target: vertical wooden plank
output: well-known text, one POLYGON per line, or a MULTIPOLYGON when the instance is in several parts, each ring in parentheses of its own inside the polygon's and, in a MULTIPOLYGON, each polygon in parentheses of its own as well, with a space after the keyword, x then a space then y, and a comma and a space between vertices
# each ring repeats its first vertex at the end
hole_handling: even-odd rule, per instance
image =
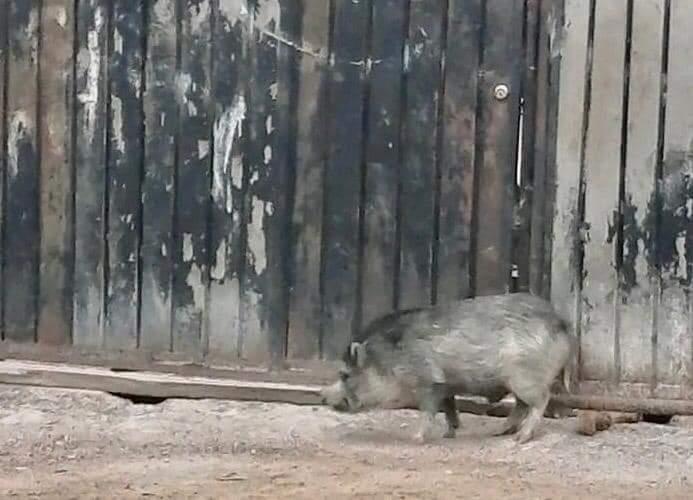
POLYGON ((140 254, 141 267, 141 320, 140 345, 143 349, 155 351, 169 350, 171 346, 171 285, 173 269, 172 252, 172 240, 173 192, 176 154, 175 150, 178 125, 178 110, 175 91, 176 79, 176 0, 156 0, 148 3, 147 44, 145 83, 143 102, 145 117, 145 135, 144 174, 142 184, 142 238, 140 254))
POLYGON ((175 195, 175 257, 173 285, 173 351, 195 355, 200 354, 206 297, 207 251, 206 235, 210 176, 211 131, 210 110, 211 0, 179 3, 180 68, 177 85, 180 113, 178 144, 178 159, 175 195))
POLYGON ((399 308, 407 308, 429 304, 432 299, 432 264, 433 256, 436 172, 436 159, 438 104, 441 76, 441 37, 445 15, 444 10, 445 2, 430 2, 423 0, 411 0, 409 30, 405 57, 406 83, 406 106, 403 161, 401 174, 400 217, 401 238, 400 251, 399 308))
POLYGON ((517 134, 522 63, 522 41, 523 7, 522 2, 507 2, 503 0, 488 0, 486 4, 481 71, 479 86, 479 106, 480 120, 477 181, 478 197, 476 220, 476 246, 474 284, 474 291, 477 296, 510 291, 511 267, 512 222, 517 148, 517 134), (509 95, 503 100, 494 99, 494 88, 501 83, 509 87, 509 95))
POLYGON ((543 201, 543 186, 535 182, 536 177, 542 178, 542 172, 535 172, 537 165, 535 161, 535 141, 536 125, 540 103, 538 93, 538 41, 540 34, 541 0, 524 0, 524 20, 522 36, 523 49, 522 86, 522 115, 520 135, 518 170, 520 179, 516 183, 516 197, 514 201, 512 255, 516 272, 513 273, 512 284, 513 289, 525 292, 529 290, 530 274, 532 232, 542 232, 543 228, 531 225, 531 217, 535 191, 538 191, 538 204, 543 201))
MULTIPOLYGON (((550 298, 556 310, 571 322, 573 331, 580 337, 581 245, 580 238, 581 220, 579 210, 579 200, 581 188, 581 165, 583 158, 584 103, 589 96, 587 91, 585 73, 588 50, 590 11, 590 3, 582 0, 564 0, 564 22, 557 25, 562 31, 562 44, 559 82, 560 90, 559 96, 556 144, 556 182, 555 195, 556 205, 553 223, 553 239, 551 259, 551 275, 550 298)), ((577 354, 578 362, 581 355, 580 349, 577 354)), ((572 373, 576 379, 579 373, 572 373)))
MULTIPOLYGON (((3 16, 0 20, 0 263, 4 258, 4 188, 6 177, 7 153, 6 128, 7 113, 6 98, 6 82, 8 59, 8 31, 9 27, 8 16, 3 16)), ((5 290, 4 271, 0 264, 0 340, 4 340, 4 327, 3 323, 4 313, 4 300, 5 290)), ((8 4, 9 0, 0 0, 0 9, 4 12, 8 12, 9 6, 8 4)))
POLYGON ((72 243, 73 234, 72 219, 72 138, 74 2, 70 0, 44 0, 42 4, 40 65, 41 69, 40 100, 42 104, 41 121, 41 157, 40 190, 41 262, 38 328, 37 334, 39 342, 56 345, 67 344, 71 341, 72 243))
POLYGON ((330 359, 339 356, 351 337, 357 303, 357 278, 359 234, 359 210, 361 183, 361 167, 363 140, 363 77, 367 60, 367 27, 369 14, 368 1, 336 0, 333 41, 333 52, 330 56, 332 67, 330 89, 329 156, 325 173, 324 186, 325 211, 323 220, 322 305, 323 320, 322 325, 323 355, 330 359))
POLYGON ((257 4, 251 37, 250 54, 250 97, 248 113, 249 129, 247 183, 245 205, 247 236, 241 298, 242 358, 256 361, 279 360, 284 356, 286 328, 286 282, 283 252, 289 248, 284 233, 286 214, 288 182, 287 143, 284 139, 289 132, 287 127, 288 99, 292 83, 286 79, 289 73, 278 71, 289 63, 288 52, 280 47, 277 39, 292 40, 295 34, 281 31, 291 14, 290 0, 274 0, 257 4))
POLYGON ((370 89, 368 116, 368 134, 366 148, 365 194, 364 205, 364 239, 361 300, 362 304, 361 324, 366 324, 377 317, 392 310, 394 306, 394 279, 396 271, 396 228, 398 175, 400 167, 400 137, 402 89, 403 52, 406 35, 406 2, 401 0, 387 0, 373 3, 373 14, 371 56, 374 61, 370 76, 370 89))
POLYGON ((40 155, 38 146, 40 131, 37 121, 39 109, 38 95, 40 1, 11 2, 7 12, 9 25, 7 97, 7 162, 4 241, 5 253, 3 262, 6 291, 4 298, 4 317, 5 339, 26 342, 34 341, 36 331, 39 253, 39 181, 40 155))
POLYGON ((654 308, 658 301, 655 248, 652 244, 655 233, 654 220, 656 216, 652 204, 656 191, 657 153, 661 71, 664 0, 636 0, 633 5, 632 34, 629 85, 629 97, 624 198, 621 205, 623 214, 623 260, 620 272, 621 299, 618 303, 620 322, 620 342, 622 357, 622 381, 627 382, 647 382, 652 378, 651 341, 653 333, 654 308))
POLYGON ((536 46, 535 115, 531 142, 524 137, 525 147, 533 150, 531 157, 532 167, 530 220, 528 276, 528 289, 533 294, 548 297, 547 290, 544 283, 544 275, 546 250, 545 245, 548 233, 550 233, 550 218, 546 217, 550 197, 549 192, 551 187, 547 184, 549 137, 556 132, 548 129, 549 115, 550 111, 555 104, 550 83, 552 58, 550 48, 551 40, 556 21, 553 17, 554 4, 547 2, 540 2, 538 17, 536 46))
POLYGON ((236 0, 218 0, 215 15, 213 69, 213 82, 215 110, 214 133, 214 150, 211 194, 212 198, 211 211, 210 245, 211 253, 209 319, 209 353, 213 356, 226 354, 235 357, 240 356, 240 270, 242 261, 241 224, 243 201, 243 166, 246 137, 244 133, 247 105, 246 87, 247 65, 246 56, 248 39, 247 35, 248 17, 243 15, 244 3, 236 0))
POLYGON ((693 50, 693 40, 690 35, 690 24, 693 20, 693 11, 689 2, 672 0, 671 8, 666 96, 666 115, 664 127, 663 160, 659 191, 661 197, 659 230, 657 238, 662 290, 660 307, 658 313, 656 356, 657 382, 661 384, 676 384, 685 382, 689 375, 691 354, 688 324, 688 297, 693 277, 693 215, 690 210, 693 205, 693 165, 691 158, 693 151, 693 115, 690 111, 690 97, 693 91, 693 69, 690 64, 690 55, 693 50))
POLYGON ((444 302, 458 299, 470 295, 471 231, 474 194, 477 90, 480 36, 481 30, 481 1, 450 0, 449 6, 445 72, 445 91, 443 113, 443 133, 440 166, 441 183, 438 264, 438 302, 444 302))
POLYGON ((77 45, 78 49, 76 75, 75 206, 75 255, 73 341, 75 345, 99 347, 103 344, 104 296, 105 291, 104 274, 104 243, 106 132, 107 84, 108 22, 109 12, 103 0, 80 1, 77 22, 77 45))
POLYGON ((323 211, 323 171, 328 143, 325 134, 328 123, 328 89, 327 56, 330 33, 330 6, 334 1, 318 0, 303 0, 302 29, 297 98, 297 127, 295 188, 292 221, 292 239, 291 284, 287 357, 297 359, 308 359, 317 357, 320 353, 320 315, 322 296, 320 286, 322 219, 323 211))
POLYGON ((589 233, 584 248, 582 343, 584 377, 589 380, 612 381, 618 376, 616 341, 618 333, 617 329, 616 302, 618 298, 618 287, 616 269, 616 248, 618 241, 618 224, 622 116, 625 43, 626 39, 627 0, 617 0, 606 2, 597 2, 595 13, 595 26, 593 47, 592 88, 589 123, 586 140, 584 175, 585 189, 585 206, 584 221, 589 233))
POLYGON ((105 344, 107 348, 127 350, 135 349, 138 344, 138 278, 141 171, 142 167, 143 111, 142 105, 143 61, 143 3, 139 1, 117 0, 113 4, 111 28, 112 46, 109 64, 109 86, 110 98, 108 158, 108 217, 107 221, 108 267, 105 344))

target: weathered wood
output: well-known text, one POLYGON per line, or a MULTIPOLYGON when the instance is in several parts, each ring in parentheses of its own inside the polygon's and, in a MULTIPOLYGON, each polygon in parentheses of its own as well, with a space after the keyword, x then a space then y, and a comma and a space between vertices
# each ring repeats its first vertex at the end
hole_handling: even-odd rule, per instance
POLYGON ((176 153, 175 149, 178 126, 178 110, 175 91, 176 81, 176 0, 157 0, 147 4, 147 47, 143 101, 145 119, 144 144, 144 170, 142 178, 142 239, 140 249, 141 277, 140 320, 140 346, 145 349, 166 350, 171 349, 171 285, 173 269, 172 255, 173 191, 176 153))
POLYGON ((143 109, 142 104, 144 29, 144 12, 142 2, 133 2, 129 0, 117 0, 112 3, 111 34, 111 48, 109 56, 109 140, 107 153, 108 227, 107 235, 108 255, 108 273, 106 302, 105 346, 123 349, 135 349, 138 344, 138 274, 139 254, 141 173, 143 164, 143 109))
POLYGON ((544 186, 534 181, 537 177, 542 178, 542 172, 536 172, 535 152, 536 128, 540 103, 538 93, 538 42, 541 31, 540 10, 541 0, 525 0, 524 24, 522 33, 523 55, 523 62, 521 82, 523 100, 518 163, 520 178, 516 188, 516 196, 514 200, 513 233, 512 249, 513 263, 516 267, 517 275, 513 278, 512 289, 525 292, 529 290, 530 278, 532 232, 542 232, 544 227, 531 225, 531 215, 533 210, 535 187, 538 192, 537 203, 542 204, 544 186))
MULTIPOLYGON (((551 300, 558 313, 569 320, 576 335, 580 339, 580 323, 581 257, 579 200, 581 189, 581 164, 584 153, 582 146, 585 116, 583 112, 584 100, 587 96, 585 73, 588 43, 590 10, 589 3, 581 0, 565 0, 563 29, 562 53, 556 146, 556 214, 553 224, 553 240, 551 260, 551 300)), ((577 360, 578 364, 572 374, 574 378, 578 377, 581 350, 578 346, 577 360)))
POLYGON ((582 333, 583 374, 586 379, 608 380, 615 381, 619 376, 620 356, 618 346, 619 325, 616 313, 616 305, 619 298, 616 267, 617 247, 619 240, 619 192, 623 101, 624 61, 626 37, 627 0, 605 2, 598 2, 595 10, 593 52, 591 82, 593 90, 589 104, 589 125, 587 129, 584 172, 585 194, 584 222, 587 230, 587 240, 584 246, 583 301, 582 333))
POLYGON ((481 1, 451 0, 449 4, 445 72, 445 89, 443 109, 443 133, 440 155, 440 201, 437 282, 437 301, 442 302, 454 300, 470 295, 471 232, 474 203, 475 151, 477 126, 476 117, 479 47, 481 30, 481 1))
POLYGON ((175 188, 174 249, 174 269, 172 302, 173 310, 172 338, 174 350, 201 354, 203 331, 206 311, 208 262, 206 236, 210 183, 211 143, 210 83, 211 77, 211 0, 202 0, 194 2, 183 2, 179 15, 180 68, 177 85, 180 114, 179 130, 177 143, 178 159, 175 188))
POLYGON ((37 335, 39 342, 51 344, 65 344, 71 341, 72 299, 72 242, 73 238, 72 175, 73 70, 74 20, 74 2, 70 0, 45 0, 42 4, 41 25, 41 47, 40 56, 41 78, 39 83, 40 101, 42 106, 40 134, 41 154, 40 193, 41 269, 37 335))
POLYGON ((4 319, 5 339, 26 342, 34 341, 36 335, 40 229, 39 224, 39 196, 40 160, 39 145, 40 127, 38 120, 40 111, 38 86, 39 66, 38 58, 40 1, 11 2, 7 11, 9 42, 8 46, 6 123, 7 129, 6 145, 7 157, 5 195, 4 259, 3 263, 5 292, 4 299, 4 319))
MULTIPOLYGON (((0 263, 4 258, 4 250, 2 242, 2 236, 4 232, 4 187, 6 176, 7 154, 7 143, 5 134, 6 130, 6 82, 8 54, 8 16, 3 16, 0 20, 0 263)), ((4 327, 1 320, 4 316, 4 302, 5 288, 4 273, 0 265, 0 340, 4 340, 4 327)), ((9 0, 0 0, 0 9, 4 12, 8 12, 9 8, 8 4, 9 0)))
POLYGON ((398 307, 407 308, 430 304, 432 299, 434 227, 435 205, 438 102, 441 85, 441 39, 445 18, 445 2, 431 2, 424 0, 411 0, 410 5, 409 31, 405 56, 406 92, 405 126, 403 137, 403 157, 400 175, 401 190, 400 199, 400 267, 398 307))
POLYGON ((503 0, 487 0, 485 7, 483 37, 481 41, 483 48, 479 86, 479 109, 481 126, 478 148, 477 188, 480 194, 476 208, 476 250, 474 272, 474 294, 479 295, 509 292, 512 258, 511 253, 514 189, 517 152, 517 129, 522 70, 522 47, 521 36, 524 19, 522 2, 509 3, 503 0), (504 100, 494 99, 495 87, 500 84, 509 86, 509 94, 504 100))
POLYGON ((287 356, 291 359, 301 358, 306 359, 317 358, 320 353, 320 329, 321 291, 320 284, 323 199, 323 172, 328 144, 325 137, 328 121, 328 86, 327 60, 330 31, 330 3, 323 0, 304 0, 303 4, 297 100, 297 116, 296 161, 294 200, 292 217, 290 299, 287 356))
POLYGON ((366 52, 367 48, 368 2, 354 2, 350 0, 337 0, 334 20, 333 51, 330 55, 332 66, 330 85, 330 118, 328 130, 329 155, 325 171, 324 188, 323 244, 321 285, 322 289, 322 354, 327 358, 339 357, 349 341, 353 329, 358 298, 357 293, 359 231, 359 209, 361 186, 361 170, 363 139, 363 76, 369 63, 366 52))
POLYGON ((257 4, 252 25, 254 30, 250 35, 250 45, 248 123, 249 133, 245 199, 246 247, 241 287, 241 357, 259 362, 278 361, 284 356, 287 312, 285 303, 287 283, 283 255, 289 244, 284 237, 284 227, 288 220, 286 214, 288 183, 287 141, 283 140, 289 133, 287 120, 289 109, 288 97, 293 85, 287 78, 288 73, 279 74, 279 64, 286 66, 289 61, 284 50, 279 48, 277 37, 292 40, 296 34, 281 29, 280 22, 286 20, 288 1, 281 2, 266 2, 257 4))
POLYGON ((693 153, 693 115, 690 111, 690 97, 693 91, 693 69, 690 64, 690 56, 693 50, 693 40, 690 35, 690 24, 693 20, 693 10, 687 2, 673 1, 671 5, 668 63, 665 94, 666 98, 666 113, 664 125, 663 154, 659 184, 659 195, 660 223, 657 233, 657 250, 661 275, 661 300, 657 315, 656 357, 657 383, 690 383, 690 364, 693 356, 690 343, 693 338, 693 332, 690 328, 689 307, 691 285, 693 278, 693 215, 690 210, 693 203, 693 165, 690 158, 693 153))
POLYGON ((373 61, 370 77, 370 89, 368 113, 366 152, 365 190, 363 204, 364 230, 361 295, 361 325, 365 325, 377 317, 392 310, 395 303, 395 282, 397 255, 396 239, 397 235, 397 188, 401 157, 400 130, 401 124, 403 52, 408 27, 404 24, 407 19, 406 2, 399 0, 383 0, 373 3, 371 54, 373 61))
POLYGON ((243 170, 246 136, 244 132, 247 106, 245 79, 248 73, 246 57, 248 40, 246 34, 248 18, 241 10, 243 3, 233 0, 221 0, 216 3, 215 18, 213 66, 213 86, 215 110, 214 135, 214 153, 212 171, 210 244, 211 258, 208 321, 208 351, 213 356, 224 355, 237 358, 240 354, 240 273, 243 249, 241 237, 243 170))
POLYGON ((106 83, 109 11, 104 0, 80 1, 77 16, 77 32, 75 150, 75 248, 73 342, 79 346, 101 347, 103 343, 104 296, 105 292, 104 275, 104 224, 105 203, 106 119, 107 87, 106 83))
POLYGON ((293 385, 278 383, 242 381, 201 377, 185 377, 161 373, 143 372, 115 372, 100 368, 14 361, 0 361, 0 383, 101 391, 115 393, 167 398, 212 399, 222 399, 260 401, 301 404, 320 404, 319 386, 293 385))
POLYGON ((652 379, 653 373, 651 346, 655 313, 659 298, 657 279, 655 237, 656 208, 652 203, 656 190, 658 125, 660 94, 664 0, 641 0, 633 4, 632 36, 629 83, 629 95, 624 197, 621 203, 623 222, 623 259, 620 272, 621 299, 618 303, 620 322, 620 344, 622 356, 622 380, 630 382, 646 382, 652 379))

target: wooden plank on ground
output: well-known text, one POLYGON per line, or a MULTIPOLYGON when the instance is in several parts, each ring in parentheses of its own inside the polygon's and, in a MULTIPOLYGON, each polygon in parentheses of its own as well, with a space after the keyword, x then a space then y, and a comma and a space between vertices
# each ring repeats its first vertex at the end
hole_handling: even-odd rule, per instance
POLYGON ((286 384, 279 382, 258 382, 202 377, 185 377, 177 375, 149 372, 118 372, 102 368, 81 366, 57 365, 24 361, 0 361, 0 383, 101 391, 144 396, 169 398, 220 399, 280 402, 298 404, 320 404, 319 386, 308 385, 286 384))
POLYGON ((476 116, 479 51, 481 31, 481 1, 453 0, 449 3, 445 72, 445 89, 443 107, 443 132, 440 155, 440 203, 437 271, 437 302, 446 302, 466 297, 470 294, 471 234, 474 199, 475 154, 477 121, 476 116))
POLYGON ((693 215, 690 210, 693 205, 693 164, 691 160, 693 153, 693 116, 691 112, 690 99, 693 94, 693 68, 690 63, 690 57, 693 50, 693 39, 690 35, 690 27, 693 20, 693 10, 688 2, 676 0, 671 2, 669 45, 666 96, 666 113, 664 127, 662 169, 660 183, 660 224, 657 239, 662 290, 660 306, 657 316, 656 356, 657 384, 690 383, 692 354, 690 342, 693 338, 690 322, 690 292, 693 279, 693 215))
POLYGON ((288 160, 289 110, 288 96, 292 93, 292 83, 286 70, 292 61, 287 51, 281 48, 278 39, 291 40, 296 36, 295 30, 281 30, 292 22, 287 17, 293 14, 286 0, 282 2, 266 2, 258 4, 251 25, 254 31, 249 34, 249 79, 247 165, 244 194, 244 223, 246 227, 246 247, 242 271, 240 320, 242 336, 240 353, 243 359, 260 362, 277 362, 284 358, 287 314, 287 285, 284 256, 290 244, 285 237, 287 197, 289 189, 288 160))
POLYGON ((6 13, 9 25, 8 33, 9 41, 8 45, 6 123, 6 153, 7 157, 5 195, 4 259, 3 263, 5 293, 4 298, 4 319, 5 339, 24 342, 34 342, 36 331, 40 241, 39 200, 40 168, 38 109, 39 43, 40 1, 28 0, 21 2, 11 2, 6 13))
POLYGON ((171 285, 173 269, 172 252, 173 248, 172 235, 176 137, 178 129, 178 108, 176 100, 176 0, 156 0, 148 4, 146 69, 143 99, 145 120, 144 153, 144 170, 142 180, 142 240, 140 249, 141 275, 141 303, 140 347, 148 350, 161 351, 171 349, 171 285))
POLYGON ((102 347, 103 343, 104 296, 105 292, 104 275, 105 224, 104 217, 105 189, 107 85, 106 80, 108 44, 108 9, 104 0, 89 0, 80 2, 77 17, 76 103, 75 132, 75 247, 73 341, 76 346, 102 347))
MULTIPOLYGON (((585 68, 587 57, 590 12, 589 3, 581 0, 565 0, 564 23, 558 26, 562 33, 562 39, 556 148, 556 213, 553 224, 553 239, 551 259, 551 300, 558 313, 570 321, 576 336, 580 337, 580 323, 581 259, 579 198, 581 189, 581 164, 583 156, 584 102, 587 93, 585 75, 585 68)), ((574 370, 573 377, 577 378, 579 370, 574 370)), ((579 368, 580 348, 577 354, 579 368)))
POLYGON ((210 356, 223 356, 237 358, 240 354, 240 270, 243 262, 242 253, 241 226, 243 202, 243 164, 245 155, 247 98, 246 93, 247 63, 246 56, 248 39, 245 32, 249 19, 241 9, 242 3, 235 0, 223 0, 218 2, 215 17, 213 66, 213 89, 215 109, 214 134, 214 153, 212 169, 210 245, 211 258, 208 319, 209 329, 209 341, 208 348, 210 356))
POLYGON ((479 295, 506 293, 510 286, 512 257, 511 253, 514 191, 517 150, 520 88, 523 65, 522 50, 522 28, 524 20, 522 2, 508 2, 504 0, 488 0, 485 5, 485 23, 482 42, 483 48, 479 86, 479 106, 480 120, 477 181, 476 228, 476 250, 474 272, 474 294, 479 295), (505 99, 499 100, 494 97, 496 86, 504 83, 510 92, 505 99))
POLYGON ((403 137, 403 157, 400 178, 401 185, 400 204, 400 264, 398 286, 398 308, 408 308, 430 304, 432 300, 433 270, 434 227, 435 207, 438 106, 441 83, 442 36, 445 17, 445 2, 432 2, 425 0, 411 0, 410 6, 409 31, 405 56, 406 90, 405 127, 403 137))
POLYGON ((201 0, 196 2, 185 2, 179 16, 180 67, 177 84, 180 114, 179 130, 177 143, 178 157, 175 192, 174 245, 174 270, 172 304, 173 308, 172 341, 173 351, 202 354, 207 295, 207 243, 206 239, 210 180, 211 148, 211 126, 210 99, 212 26, 211 21, 211 0, 201 0))
POLYGON ((385 0, 373 3, 371 55, 374 62, 370 74, 370 89, 368 113, 368 134, 366 146, 365 197, 363 203, 364 244, 362 265, 361 326, 392 310, 395 303, 395 282, 397 255, 397 190, 401 156, 400 132, 401 124, 403 53, 407 32, 405 24, 407 17, 406 2, 401 0, 385 0))
POLYGON ((111 33, 112 39, 109 62, 109 138, 107 158, 108 224, 107 238, 108 252, 108 274, 106 300, 105 344, 108 348, 131 350, 138 346, 138 325, 139 293, 138 286, 141 180, 143 161, 144 120, 142 103, 144 31, 144 12, 142 3, 128 0, 117 0, 112 3, 111 33))
POLYGON ((44 0, 42 6, 40 67, 41 65, 40 100, 42 106, 40 134, 41 150, 40 196, 41 256, 40 289, 37 336, 40 343, 57 345, 71 343, 72 301, 72 285, 73 211, 72 158, 73 88, 74 0, 44 0))
POLYGON ((655 311, 659 298, 655 248, 654 244, 656 209, 653 203, 656 189, 658 129, 660 97, 664 0, 640 0, 634 3, 632 23, 629 96, 624 198, 621 203, 623 220, 623 259, 620 272, 622 298, 618 303, 620 322, 620 339, 622 376, 621 380, 627 382, 648 382, 653 378, 652 353, 652 340, 655 311))
POLYGON ((295 188, 292 220, 289 322, 287 356, 291 359, 313 359, 320 355, 320 323, 321 293, 320 284, 323 200, 323 172, 328 144, 325 134, 328 122, 328 88, 327 57, 330 32, 330 3, 323 0, 306 0, 303 5, 297 99, 297 126, 295 188))
POLYGON ((584 220, 588 236, 584 248, 582 342, 584 379, 615 382, 619 376, 620 355, 618 345, 618 323, 616 313, 616 304, 619 297, 616 263, 619 238, 619 193, 624 81, 624 61, 626 38, 627 0, 617 0, 608 2, 598 2, 595 11, 593 53, 591 84, 592 88, 586 142, 584 171, 585 195, 584 220))
POLYGON ((363 77, 366 72, 367 58, 368 2, 354 2, 350 0, 337 0, 332 41, 330 95, 330 117, 328 132, 329 155, 325 172, 324 187, 325 212, 323 217, 322 292, 322 340, 323 356, 329 359, 338 357, 349 343, 355 324, 358 297, 359 211, 361 184, 362 151, 364 146, 363 127, 363 100, 364 90, 363 77))

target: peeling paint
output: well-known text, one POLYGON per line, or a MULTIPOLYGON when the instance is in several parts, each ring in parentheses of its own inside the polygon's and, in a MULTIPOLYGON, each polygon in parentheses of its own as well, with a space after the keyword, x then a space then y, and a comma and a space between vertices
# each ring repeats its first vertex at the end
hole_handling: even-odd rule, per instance
POLYGON ((265 126, 267 135, 269 135, 274 131, 273 122, 273 117, 270 113, 267 117, 265 126))
POLYGON ((270 145, 266 145, 263 151, 264 157, 264 164, 268 166, 272 159, 272 149, 270 145))
POLYGON ((176 75, 176 83, 175 87, 176 91, 176 97, 179 104, 183 104, 187 102, 187 95, 192 85, 192 78, 190 74, 186 73, 180 73, 176 75))
POLYGON ((8 163, 7 161, 8 175, 12 178, 16 177, 19 170, 19 152, 18 148, 21 144, 32 140, 34 133, 34 123, 25 111, 21 110, 17 110, 12 115, 10 124, 8 130, 7 147, 8 163))
POLYGON ((166 243, 162 243, 161 246, 161 254, 163 257, 167 257, 168 253, 166 243))
POLYGON ((84 117, 85 123, 83 132, 89 143, 93 142, 96 128, 97 112, 97 105, 99 101, 100 93, 101 57, 99 39, 99 34, 104 25, 105 19, 103 9, 100 7, 95 9, 94 18, 95 29, 89 31, 87 35, 87 46, 78 53, 78 69, 86 75, 85 87, 78 97, 79 102, 84 105, 84 117))
POLYGON ((222 113, 215 124, 214 131, 214 151, 215 157, 213 173, 212 197, 217 206, 222 206, 226 197, 226 209, 229 214, 233 208, 227 187, 227 178, 230 172, 232 184, 240 190, 242 181, 242 164, 239 160, 241 172, 235 172, 234 157, 234 142, 237 137, 242 137, 242 123, 246 115, 246 103, 243 94, 236 96, 233 104, 222 113))
POLYGON ((211 11, 210 0, 202 0, 195 2, 191 2, 188 7, 188 9, 191 14, 190 18, 191 20, 191 28, 194 33, 200 33, 209 32, 210 27, 209 22, 211 11))
POLYGON ((65 8, 63 7, 57 7, 55 15, 55 19, 57 23, 61 28, 65 29, 67 25, 67 12, 65 8))
POLYGON ((248 225, 248 248, 254 269, 257 276, 261 275, 267 267, 266 254, 266 242, 264 230, 265 202, 253 196, 252 205, 251 219, 248 225))
POLYGON ((278 97, 278 84, 279 83, 275 82, 269 86, 269 90, 270 96, 272 100, 276 101, 278 97))
POLYGON ((216 251, 215 264, 210 271, 211 277, 216 280, 223 280, 226 276, 226 240, 222 239, 216 251))
POLYGON ((233 22, 248 18, 248 11, 245 3, 237 0, 219 0, 219 12, 229 21, 233 22))
POLYGON ((113 48, 114 52, 118 53, 119 54, 123 54, 124 52, 124 40, 120 32, 117 28, 114 29, 113 38, 113 43, 114 47, 113 48))
POLYGON ((202 277, 202 272, 200 268, 197 264, 192 264, 186 279, 186 284, 191 288, 193 295, 193 305, 198 310, 202 310, 204 306, 204 300, 205 292, 202 277))
POLYGON ((207 140, 198 140, 198 158, 200 159, 204 159, 209 153, 209 141, 207 140))
POLYGON ((188 262, 192 261, 193 257, 194 251, 192 240, 192 234, 186 232, 183 236, 183 261, 188 262))
POLYGON ((125 153, 125 143, 123 133, 123 119, 122 100, 117 96, 111 96, 111 107, 113 119, 112 130, 112 134, 116 150, 123 154, 125 153))

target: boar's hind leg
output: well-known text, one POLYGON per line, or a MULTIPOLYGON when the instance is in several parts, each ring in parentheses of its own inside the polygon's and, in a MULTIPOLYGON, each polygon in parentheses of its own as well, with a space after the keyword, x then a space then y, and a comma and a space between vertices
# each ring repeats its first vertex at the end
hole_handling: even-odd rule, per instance
POLYGON ((529 407, 525 402, 516 397, 516 403, 515 405, 506 419, 501 430, 495 433, 496 436, 501 436, 515 434, 527 416, 529 407))
POLYGON ((456 433, 456 429, 458 429, 460 425, 459 416, 456 405, 454 396, 449 396, 442 400, 441 406, 446 418, 447 429, 444 435, 445 438, 454 438, 456 433))
POLYGON ((515 436, 516 441, 520 444, 525 443, 532 439, 538 426, 542 422, 544 413, 548 404, 550 395, 547 388, 533 388, 525 391, 514 391, 516 399, 524 401, 529 407, 526 417, 522 423, 518 432, 515 436))

